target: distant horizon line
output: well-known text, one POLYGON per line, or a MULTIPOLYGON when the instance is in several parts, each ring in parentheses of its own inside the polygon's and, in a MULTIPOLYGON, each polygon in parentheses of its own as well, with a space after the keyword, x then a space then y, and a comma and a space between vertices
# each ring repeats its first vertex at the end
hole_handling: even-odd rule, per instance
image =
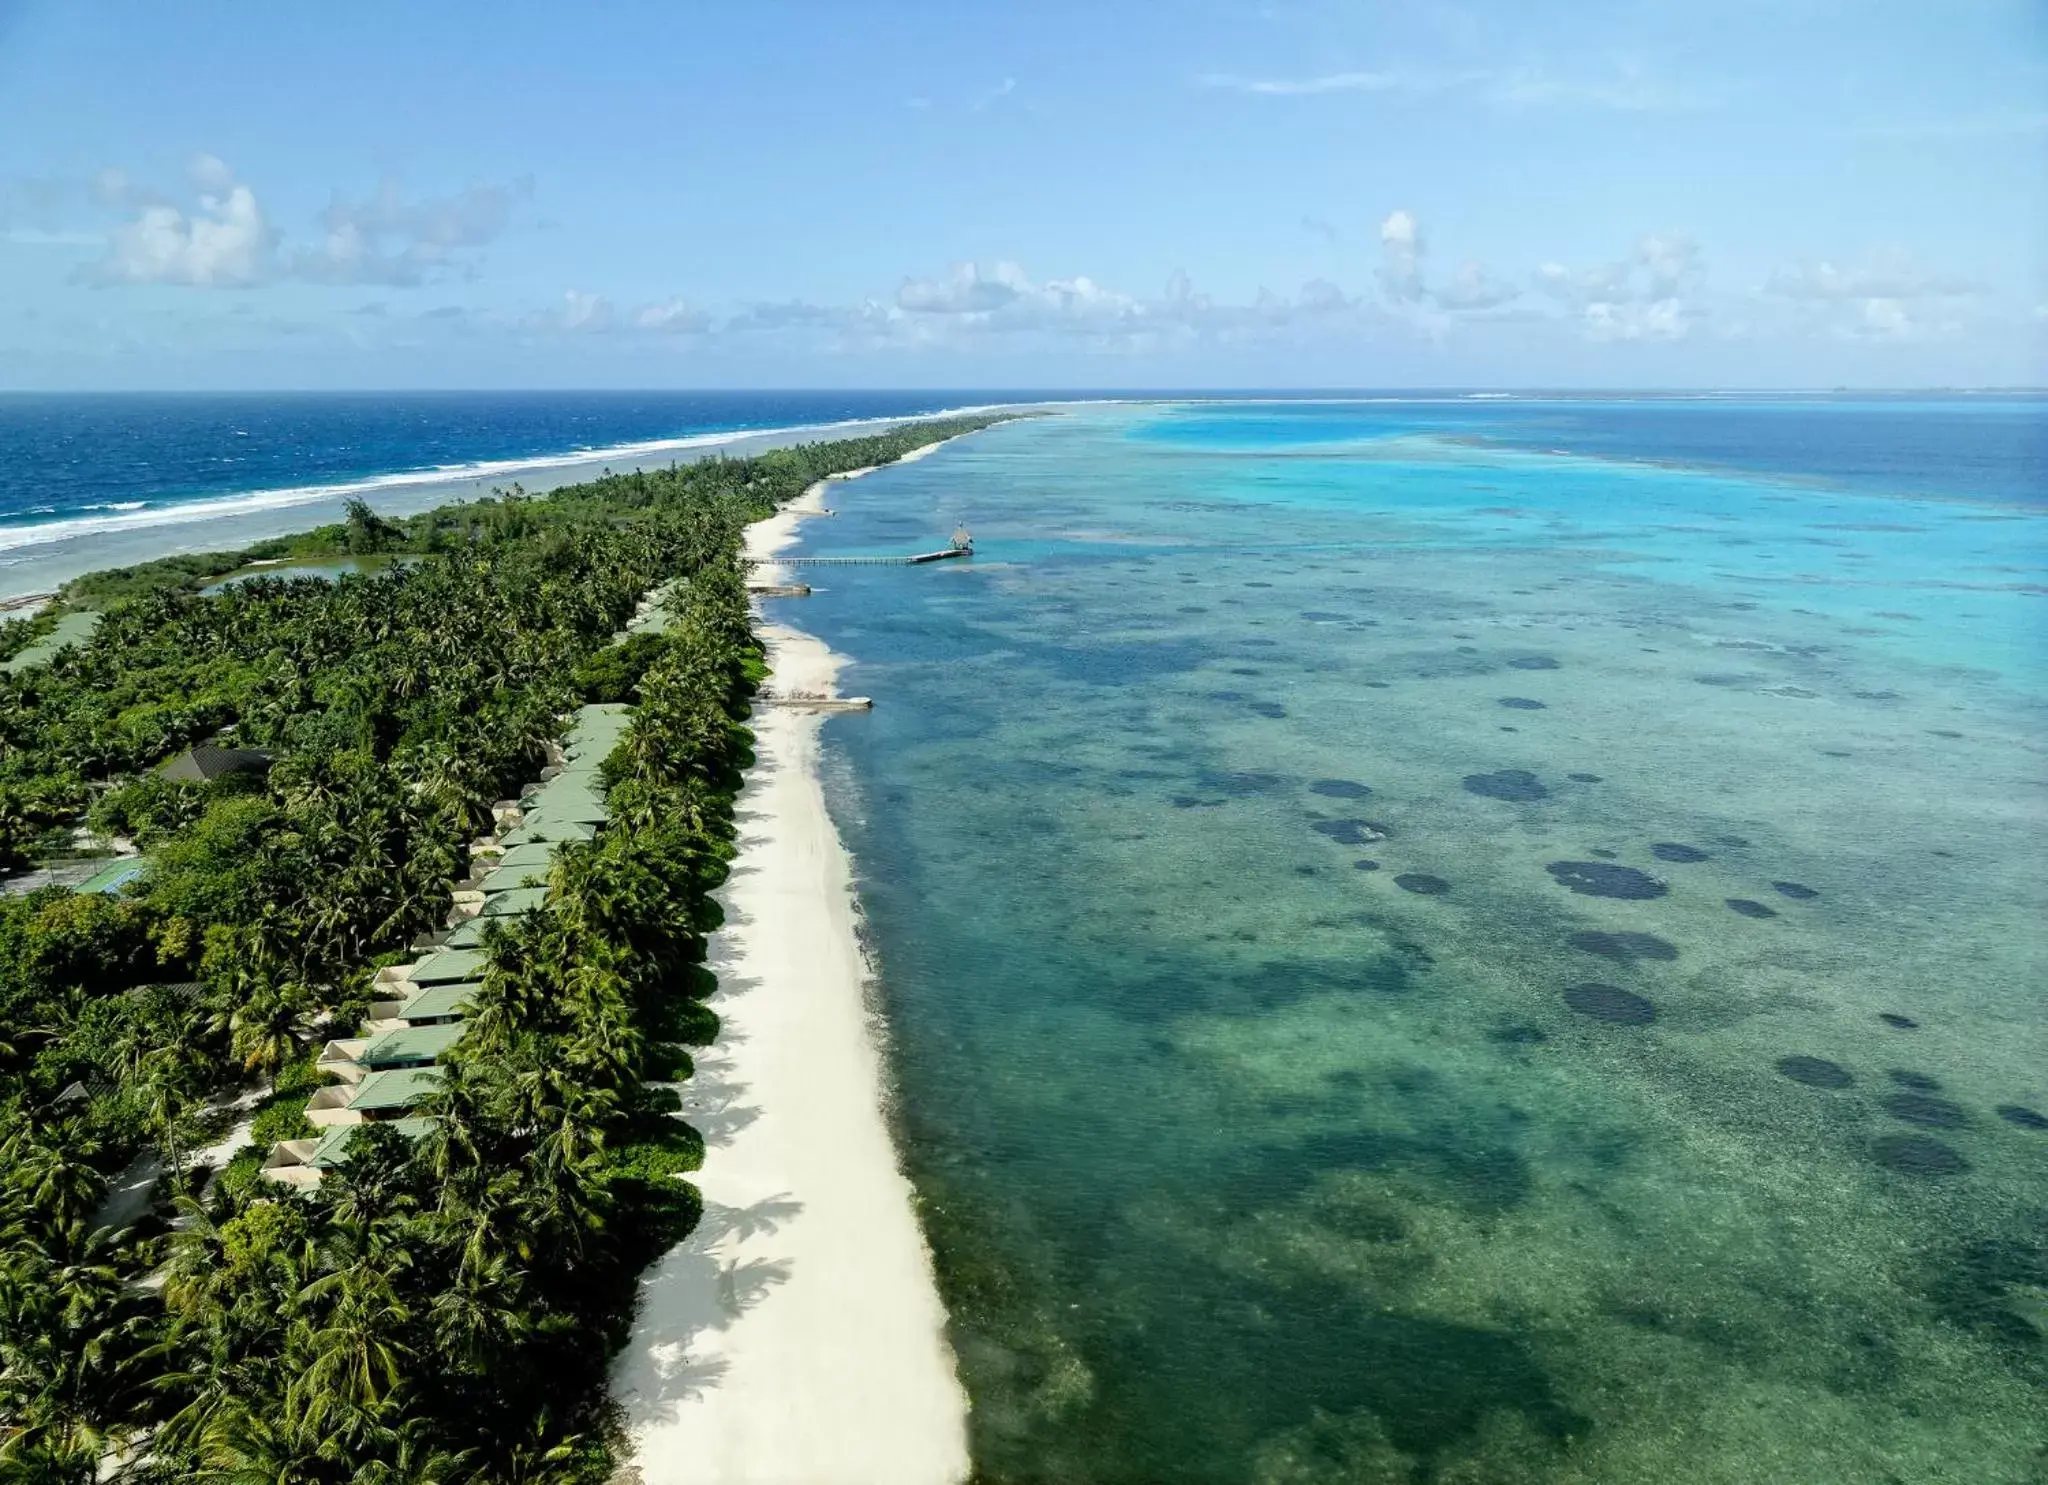
POLYGON ((450 387, 424 386, 124 388, 62 387, 50 388, 0 387, 0 398, 68 397, 563 396, 761 396, 770 395, 973 396, 1020 403, 1066 400, 1139 401, 1169 398, 1530 397, 1669 397, 1782 396, 1787 397, 2048 395, 2048 384, 1999 384, 1919 386, 1682 386, 1644 387, 1457 384, 1429 385, 1196 386, 1124 388, 1077 386, 975 386, 971 385, 862 387, 785 385, 716 387, 631 386, 581 387, 450 387))

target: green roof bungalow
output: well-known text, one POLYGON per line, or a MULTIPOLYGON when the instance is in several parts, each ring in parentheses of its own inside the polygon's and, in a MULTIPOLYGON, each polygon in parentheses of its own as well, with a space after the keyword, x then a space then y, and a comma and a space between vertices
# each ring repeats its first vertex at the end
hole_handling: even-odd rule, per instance
POLYGON ((604 801, 588 794, 536 798, 521 808, 521 825, 546 824, 600 824, 609 819, 609 807, 604 801))
POLYGON ((480 916, 484 918, 502 918, 520 915, 545 905, 549 891, 544 887, 520 887, 494 893, 486 897, 480 916))
MULTIPOLYGON (((280 1142, 274 1146, 262 1169, 262 1174, 273 1182, 300 1189, 308 1189, 318 1185, 325 1174, 346 1159, 347 1146, 357 1126, 350 1124, 331 1127, 318 1137, 280 1142)), ((430 1118, 403 1118, 386 1122, 404 1137, 416 1140, 429 1131, 436 1122, 430 1118)))
POLYGON ((480 982, 469 981, 438 984, 401 998, 372 1003, 369 1020, 364 1023, 364 1032, 372 1035, 401 1028, 431 1026, 461 1019, 481 986, 480 982))
POLYGON ((502 843, 511 848, 529 844, 570 842, 587 843, 595 838, 597 823, 527 818, 501 836, 502 843))
POLYGON ((306 1106, 306 1119, 317 1127, 326 1128, 402 1118, 438 1084, 442 1072, 436 1066, 392 1068, 368 1073, 359 1082, 330 1085, 316 1091, 306 1106))
POLYGON ((372 1075, 385 1070, 430 1067, 467 1029, 458 1017, 429 1025, 396 1027, 367 1036, 329 1041, 316 1065, 321 1072, 340 1078, 346 1083, 359 1084, 372 1075))
POLYGON ((426 956, 414 965, 407 980, 417 988, 477 979, 487 967, 485 954, 475 949, 444 948, 426 956))
POLYGON ((480 889, 487 898, 492 894, 519 888, 544 888, 552 868, 551 861, 533 865, 502 865, 486 874, 480 884, 480 889))
POLYGON ((497 856, 494 864, 495 868, 538 868, 544 872, 551 867, 557 851, 557 843, 546 841, 535 841, 506 849, 497 856))

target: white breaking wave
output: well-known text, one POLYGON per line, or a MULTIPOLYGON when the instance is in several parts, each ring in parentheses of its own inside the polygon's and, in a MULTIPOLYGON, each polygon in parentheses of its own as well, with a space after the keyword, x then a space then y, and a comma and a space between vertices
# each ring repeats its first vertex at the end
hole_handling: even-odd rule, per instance
POLYGON ((342 483, 281 488, 161 504, 137 500, 85 507, 110 513, 0 528, 0 551, 51 544, 101 534, 164 526, 179 526, 361 496, 367 499, 379 491, 510 478, 523 473, 645 459, 652 456, 763 437, 783 437, 980 414, 1014 404, 988 404, 945 409, 928 413, 838 420, 832 422, 706 433, 615 445, 561 454, 477 462, 381 475, 342 483))

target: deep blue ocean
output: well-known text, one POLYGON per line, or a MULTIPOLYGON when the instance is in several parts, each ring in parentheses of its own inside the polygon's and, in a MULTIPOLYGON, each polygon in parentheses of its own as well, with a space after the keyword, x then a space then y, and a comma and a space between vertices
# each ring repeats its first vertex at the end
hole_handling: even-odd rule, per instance
POLYGON ((117 513, 134 515, 190 502, 360 485, 371 495, 391 478, 508 469, 529 461, 648 450, 649 446, 723 433, 797 427, 925 413, 986 400, 972 395, 915 392, 745 393, 556 393, 0 395, 0 523, 13 543, 52 523, 74 524, 117 513))
POLYGON ((824 723, 827 793, 851 847, 888 1026, 899 1125, 952 1317, 984 1480, 1440 1485, 2034 1485, 2048 1451, 2048 657, 2048 533, 2040 400, 1822 399, 1265 403, 1085 407, 995 429, 833 491, 836 518, 803 528, 813 553, 905 552, 965 521, 978 545, 972 563, 816 569, 811 596, 771 605, 850 658, 839 683, 876 707, 824 723))

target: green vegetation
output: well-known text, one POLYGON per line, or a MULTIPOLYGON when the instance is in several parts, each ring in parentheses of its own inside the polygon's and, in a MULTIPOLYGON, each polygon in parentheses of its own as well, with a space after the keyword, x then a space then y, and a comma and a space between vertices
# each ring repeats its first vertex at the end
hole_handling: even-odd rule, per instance
POLYGON ((387 523, 368 512, 254 555, 403 554, 419 560, 337 580, 254 578, 207 597, 197 590, 253 553, 174 559, 79 580, 65 600, 106 606, 98 633, 41 668, 0 677, 0 856, 17 865, 84 819, 134 838, 151 866, 124 896, 45 890, 0 901, 0 1481, 262 1481, 325 1482, 601 1481, 611 1469, 603 1391, 606 1360, 627 1335, 638 1272, 696 1221, 698 1142, 666 1087, 713 1029, 703 951, 731 848, 731 803, 749 756, 746 701, 761 675, 738 557, 741 529, 828 472, 882 463, 973 420, 602 480, 531 499, 518 494, 387 523), (217 1104, 251 1078, 275 1078, 255 1123, 264 1140, 299 1135, 318 1039, 361 1018, 374 973, 443 921, 471 839, 491 828, 491 805, 537 774, 565 713, 583 699, 634 701, 633 720, 603 769, 612 817, 592 842, 557 852, 544 905, 487 931, 488 966, 417 1142, 375 1123, 357 1127, 342 1166, 306 1196, 267 1183, 246 1151, 209 1187, 183 1169, 218 1128, 217 1104), (275 756, 268 775, 171 785, 150 771, 189 744, 218 739, 275 756), (161 1162, 163 1207, 121 1233, 99 1223, 110 1179, 141 1154, 161 1162), (662 634, 611 645, 643 593, 668 583, 662 634))

